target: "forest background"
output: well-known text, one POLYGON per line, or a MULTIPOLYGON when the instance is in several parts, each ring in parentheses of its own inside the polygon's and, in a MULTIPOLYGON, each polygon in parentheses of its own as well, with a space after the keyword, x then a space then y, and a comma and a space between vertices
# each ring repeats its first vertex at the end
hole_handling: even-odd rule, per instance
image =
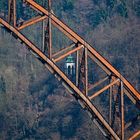
MULTIPOLYGON (((21 47, 23 46, 9 34, 5 32, 1 27, 0 30, 0 139, 3 140, 61 140, 96 140, 105 139, 97 128, 89 119, 86 114, 79 105, 64 89, 50 73, 44 68, 42 64, 31 55, 25 47, 21 47)), ((101 54, 131 82, 136 89, 140 91, 140 0, 52 0, 52 8, 55 14, 63 21, 89 42, 101 54)), ((22 31, 23 33, 27 33, 29 38, 37 44, 41 45, 41 40, 40 36, 42 35, 41 27, 41 23, 36 24, 22 31)), ((36 13, 29 8, 25 8, 21 1, 22 0, 17 0, 17 22, 21 17, 25 20, 29 19, 35 15, 36 13)), ((67 43, 67 39, 55 29, 53 29, 53 45, 56 48, 63 48, 67 43)), ((8 11, 8 0, 0 0, 0 16, 4 16, 6 18, 8 11)), ((106 113, 106 110, 102 108, 107 104, 107 101, 101 102, 104 99, 97 99, 96 103, 99 109, 106 113)), ((39 3, 47 7, 46 0, 35 0, 39 3)), ((133 112, 140 113, 134 107, 126 106, 133 112)), ((101 75, 95 75, 92 79, 98 79, 101 75)), ((130 135, 133 129, 129 129, 127 134, 130 135)), ((134 115, 130 115, 127 119, 131 118, 134 115)), ((95 66, 92 71, 96 71, 95 66)))

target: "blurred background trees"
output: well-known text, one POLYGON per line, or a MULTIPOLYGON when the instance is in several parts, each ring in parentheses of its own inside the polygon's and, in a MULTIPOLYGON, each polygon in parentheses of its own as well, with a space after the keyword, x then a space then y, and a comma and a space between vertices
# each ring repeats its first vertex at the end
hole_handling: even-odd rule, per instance
MULTIPOLYGON (((97 128, 88 120, 87 115, 70 95, 68 95, 64 89, 51 74, 46 70, 45 72, 43 65, 31 55, 25 47, 12 37, 12 35, 7 33, 0 27, 0 139, 5 140, 11 139, 20 140, 26 139, 34 140, 32 139, 43 140, 67 140, 83 140, 104 139, 104 138, 97 128)), ((53 0, 53 10, 56 15, 84 38, 107 59, 140 91, 140 62, 139 64, 140 56, 140 48, 139 50, 140 42, 140 24, 139 20, 140 14, 140 2, 137 0, 65 0, 53 0)), ((26 32, 31 40, 41 46, 41 22, 35 26, 30 27, 22 31, 24 33, 26 32)), ((24 7, 20 0, 17 2, 18 12, 18 20, 21 17, 26 20, 36 15, 36 13, 28 7, 24 7)), ((63 48, 68 41, 66 38, 55 29, 53 29, 54 37, 54 43, 55 49, 63 48)), ((1 0, 0 3, 0 15, 6 17, 8 7, 7 6, 7 1, 1 0)), ((46 0, 37 0, 42 6, 47 7, 46 0)), ((103 104, 100 104, 100 100, 97 99, 96 102, 101 110, 103 104)), ((93 79, 99 78, 100 75, 95 75, 93 79)), ((97 69, 93 67, 93 71, 97 69)))

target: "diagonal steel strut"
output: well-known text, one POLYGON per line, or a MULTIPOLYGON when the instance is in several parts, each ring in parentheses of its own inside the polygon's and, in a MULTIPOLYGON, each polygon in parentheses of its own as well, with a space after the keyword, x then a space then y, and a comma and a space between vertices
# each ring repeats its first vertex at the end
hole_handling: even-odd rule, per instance
POLYGON ((72 40, 76 43, 79 42, 86 47, 91 54, 96 57, 96 59, 100 61, 109 71, 121 80, 126 88, 127 91, 130 91, 129 93, 127 92, 127 94, 131 94, 127 96, 133 101, 135 101, 132 103, 139 104, 140 100, 140 93, 125 79, 111 64, 104 58, 89 44, 71 29, 65 24, 57 18, 54 14, 50 13, 45 9, 34 1, 32 0, 26 0, 26 2, 36 9, 41 12, 47 16, 49 16, 49 14, 51 14, 52 24, 54 24, 59 29, 72 40))
MULTIPOLYGON (((38 4, 32 0, 25 0, 30 6, 32 8, 38 12, 39 12, 41 16, 36 17, 28 21, 23 23, 20 27, 15 28, 13 28, 17 26, 11 25, 10 25, 6 22, 4 20, 0 19, 0 23, 1 23, 12 32, 14 33, 13 36, 20 39, 24 43, 25 43, 41 62, 52 72, 59 81, 61 81, 64 86, 69 88, 71 93, 78 93, 73 95, 78 95, 76 99, 81 100, 81 103, 85 105, 87 110, 90 111, 90 116, 94 117, 94 122, 97 118, 97 126, 98 124, 101 131, 102 129, 106 137, 110 136, 115 138, 116 139, 120 139, 116 133, 113 129, 106 121, 92 103, 91 100, 95 97, 99 95, 104 91, 109 88, 111 89, 112 85, 116 84, 116 85, 120 87, 120 82, 121 84, 121 111, 122 115, 121 118, 121 122, 122 140, 124 139, 124 113, 123 115, 124 110, 123 103, 124 101, 123 96, 123 92, 127 95, 134 104, 140 104, 140 93, 122 76, 117 70, 90 45, 83 39, 71 29, 57 18, 53 13, 51 13, 50 7, 48 7, 48 11, 38 4), (82 48, 80 46, 73 49, 67 52, 68 53, 61 54, 64 50, 60 51, 61 56, 60 56, 56 58, 51 60, 51 54, 53 58, 51 49, 52 47, 51 40, 51 36, 49 36, 50 40, 49 43, 50 53, 49 58, 45 56, 45 54, 38 49, 34 44, 19 32, 17 31, 43 20, 47 18, 48 18, 49 20, 49 25, 53 24, 55 26, 61 31, 70 39, 76 44, 81 44, 79 45, 83 46, 83 50, 85 50, 85 56, 83 60, 86 63, 83 63, 84 73, 84 77, 82 78, 85 78, 83 83, 85 88, 85 94, 79 87, 75 87, 79 84, 73 84, 63 72, 56 66, 55 62, 56 62, 62 59, 68 55, 72 53, 77 52, 77 56, 78 55, 78 51, 82 48), (95 62, 106 72, 108 76, 114 76, 117 80, 111 83, 102 89, 100 90, 90 97, 87 97, 88 89, 88 69, 87 64, 88 59, 87 58, 88 56, 95 62), (109 134, 104 131, 105 130, 108 130, 109 134), (102 128, 106 128, 104 130, 102 128)), ((48 35, 51 35, 51 26, 49 26, 50 31, 48 35)), ((76 79, 78 82, 79 77, 76 79)), ((92 86, 94 87, 96 84, 92 86)))
POLYGON ((29 40, 23 35, 15 28, 7 23, 7 22, 0 18, 0 23, 4 25, 7 29, 14 33, 16 36, 17 37, 29 47, 29 49, 30 49, 40 57, 44 62, 45 63, 46 63, 58 74, 61 79, 63 79, 64 82, 68 84, 71 88, 88 106, 99 120, 101 123, 112 136, 113 137, 117 140, 121 140, 120 139, 118 136, 111 127, 106 121, 100 113, 87 97, 75 86, 61 70, 57 67, 53 61, 52 61, 45 55, 29 40))

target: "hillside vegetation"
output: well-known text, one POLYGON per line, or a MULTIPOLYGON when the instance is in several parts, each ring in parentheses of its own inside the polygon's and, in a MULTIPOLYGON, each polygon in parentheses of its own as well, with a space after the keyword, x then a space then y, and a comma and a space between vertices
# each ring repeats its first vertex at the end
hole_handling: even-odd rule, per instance
MULTIPOLYGON (((71 95, 67 94, 67 92, 55 78, 44 67, 39 61, 34 58, 23 44, 21 44, 2 28, 0 28, 0 139, 3 140, 101 140, 105 139, 99 130, 89 119, 86 112, 83 111, 79 105, 71 95)), ((140 0, 52 0, 52 7, 54 14, 67 24, 86 40, 114 66, 140 91, 140 0)), ((29 38, 39 46, 41 46, 41 23, 36 24, 23 30, 22 33, 27 34, 29 38)), ((53 28, 53 47, 56 49, 66 47, 70 42, 63 34, 59 33, 57 29, 53 28)), ((16 0, 18 1, 17 5, 18 9, 17 22, 21 16, 24 21, 38 14, 29 8, 25 8, 21 3, 21 0, 16 0)), ((108 109, 106 96, 102 96, 105 98, 95 100, 95 103, 102 112, 106 114, 108 109)), ((7 1, 3 0, 0 0, 0 15, 6 19, 8 11, 7 1)), ((35 0, 45 7, 47 7, 46 0, 35 0)), ((128 106, 130 110, 135 113, 140 113, 140 111, 132 107, 128 106)), ((135 128, 135 127, 127 132, 126 137, 131 135, 135 128)), ((100 75, 95 75, 96 78, 100 78, 100 75)), ((133 114, 128 117, 132 118, 133 114)), ((137 126, 140 127, 140 122, 137 126)))

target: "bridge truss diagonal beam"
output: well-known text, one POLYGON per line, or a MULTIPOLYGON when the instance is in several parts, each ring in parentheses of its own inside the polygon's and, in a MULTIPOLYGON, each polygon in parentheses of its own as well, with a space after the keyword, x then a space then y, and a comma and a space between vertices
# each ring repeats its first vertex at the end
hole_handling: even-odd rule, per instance
POLYGON ((82 47, 83 49, 83 45, 82 45, 78 47, 73 49, 74 50, 69 51, 66 53, 57 58, 52 61, 57 62, 71 54, 81 49, 82 47))
POLYGON ((35 17, 29 20, 22 23, 23 24, 16 28, 19 30, 21 30, 25 28, 34 24, 43 20, 47 18, 47 16, 39 16, 35 17))
POLYGON ((117 79, 111 83, 97 92, 93 94, 93 95, 89 97, 90 100, 101 94, 103 92, 115 84, 121 80, 119 79, 117 79))
MULTIPOLYGON (((52 24, 54 24, 59 29, 66 35, 76 43, 79 42, 87 48, 90 53, 95 56, 97 60, 101 62, 101 64, 107 68, 110 72, 121 80, 126 88, 126 90, 128 89, 129 94, 132 94, 128 97, 132 96, 130 97, 134 98, 130 100, 136 100, 136 101, 132 103, 139 103, 140 101, 140 93, 125 79, 111 64, 104 58, 89 44, 71 29, 65 24, 57 18, 54 14, 50 13, 51 14, 52 24)), ((47 16, 49 16, 49 12, 34 1, 32 0, 26 0, 26 2, 36 9, 41 12, 47 16)))
MULTIPOLYGON (((48 10, 45 9, 33 0, 25 0, 28 5, 39 13, 41 15, 24 22, 18 27, 11 25, 0 18, 0 23, 4 25, 8 30, 12 32, 14 37, 18 38, 29 47, 29 49, 54 75, 58 80, 62 82, 62 86, 63 85, 68 89, 71 94, 78 95, 78 100, 81 100, 80 103, 85 108, 91 113, 91 115, 94 119, 93 121, 97 123, 95 123, 98 127, 106 137, 114 137, 114 139, 120 139, 117 132, 114 131, 113 128, 110 123, 108 124, 101 114, 92 103, 91 100, 95 97, 99 95, 106 90, 110 88, 111 90, 114 85, 118 86, 119 89, 121 85, 121 114, 122 112, 121 121, 121 139, 123 140, 124 138, 124 113, 123 115, 124 109, 124 103, 123 94, 125 93, 134 104, 140 104, 140 94, 122 75, 103 57, 89 44, 70 28, 65 24, 61 21, 51 12, 50 7, 48 7, 48 10), (46 56, 44 50, 43 52, 36 47, 33 43, 20 33, 20 29, 21 30, 29 26, 41 21, 42 21, 43 23, 46 18, 48 19, 50 25, 52 24, 62 32, 70 39, 74 42, 74 46, 67 47, 54 54, 53 55, 51 50, 49 50, 50 53, 49 58, 46 56), (82 80, 77 76, 76 81, 76 85, 59 69, 55 63, 55 62, 59 61, 64 58, 73 53, 77 53, 77 57, 79 56, 78 55, 81 50, 84 50, 82 61, 85 63, 82 63, 82 67, 84 70, 83 74, 84 82, 83 81, 85 91, 82 90, 78 85, 79 80, 82 80), (105 71, 107 75, 107 78, 103 79, 97 83, 93 84, 91 88, 91 89, 101 84, 109 78, 114 77, 115 79, 102 89, 97 91, 96 93, 91 96, 88 97, 88 92, 90 89, 88 81, 88 57, 89 57, 101 67, 101 69, 105 71), (77 46, 78 43, 81 46, 77 46), (103 130, 108 130, 106 131, 103 130)), ((49 42, 50 48, 52 48, 52 46, 51 42, 49 42)), ((81 70, 79 67, 77 72, 81 70)), ((51 31, 51 26, 49 27, 50 31, 51 31)), ((77 59, 77 63, 78 63, 79 60, 77 59)), ((49 38, 51 38, 50 35, 49 38)))
POLYGON ((7 22, 0 18, 0 23, 4 25, 4 27, 5 27, 12 32, 23 42, 36 54, 47 64, 52 68, 50 69, 53 69, 61 79, 63 79, 64 82, 78 95, 79 95, 79 96, 88 106, 99 120, 101 123, 112 136, 113 137, 117 140, 121 140, 120 139, 118 136, 111 127, 106 121, 100 113, 87 97, 75 86, 61 70, 57 67, 53 61, 52 61, 45 55, 30 41, 15 28, 8 24, 7 22))

